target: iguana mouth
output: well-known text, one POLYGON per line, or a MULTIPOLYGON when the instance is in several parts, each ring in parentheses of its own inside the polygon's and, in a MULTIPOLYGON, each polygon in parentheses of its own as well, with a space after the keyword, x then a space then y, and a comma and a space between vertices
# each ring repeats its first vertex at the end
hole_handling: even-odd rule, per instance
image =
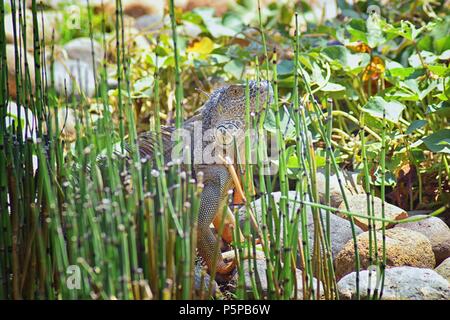
POLYGON ((237 136, 241 130, 241 126, 237 123, 234 121, 229 121, 227 122, 221 123, 220 125, 216 127, 215 136, 217 142, 222 145, 229 145, 233 143, 234 139, 234 138, 238 138, 237 136))

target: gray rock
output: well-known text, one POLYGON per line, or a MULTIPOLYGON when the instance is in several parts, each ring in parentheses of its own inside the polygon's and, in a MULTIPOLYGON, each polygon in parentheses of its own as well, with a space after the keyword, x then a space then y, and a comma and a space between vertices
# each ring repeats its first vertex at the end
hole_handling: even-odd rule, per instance
MULTIPOLYGON (((267 267, 266 261, 263 259, 258 259, 256 260, 251 260, 250 263, 251 266, 249 268, 249 260, 244 260, 243 266, 245 282, 245 290, 249 298, 251 299, 255 298, 253 294, 254 291, 252 285, 250 273, 250 268, 255 275, 256 285, 257 289, 260 294, 260 299, 267 298, 268 294, 268 285, 266 273, 267 267), (254 262, 256 262, 256 271, 254 268, 254 262)), ((297 289, 297 299, 303 299, 303 281, 302 279, 303 275, 301 270, 296 269, 297 289)), ((314 294, 317 294, 317 280, 315 277, 313 280, 314 294)), ((322 283, 320 283, 320 291, 318 295, 323 296, 323 292, 324 292, 322 283)), ((238 274, 237 272, 235 276, 237 281, 238 274)))
POLYGON ((69 58, 73 60, 80 60, 92 66, 93 58, 94 54, 95 67, 98 68, 104 56, 104 51, 101 45, 96 41, 86 37, 76 38, 65 44, 64 48, 66 51, 69 58))
MULTIPOLYGON (((446 223, 437 217, 430 217, 420 221, 403 223, 396 226, 412 230, 423 234, 430 240, 432 247, 436 260, 436 264, 440 263, 450 256, 450 228, 446 224, 446 223)), ((426 217, 426 215, 416 216, 417 217, 426 217)))
MULTIPOLYGON (((53 66, 54 73, 55 89, 60 96, 65 97, 66 93, 70 98, 73 94, 77 99, 82 96, 91 97, 95 94, 95 80, 93 68, 87 63, 82 61, 67 60, 65 61, 55 61, 53 66)), ((48 76, 48 85, 51 85, 50 76, 52 67, 48 66, 47 74, 48 76)))
MULTIPOLYGON (((450 300, 450 287, 449 282, 436 272, 434 270, 404 266, 387 269, 385 271, 385 279, 383 291, 382 300, 450 300)), ((340 280, 337 285, 340 299, 356 299, 356 273, 352 272, 340 280)), ((366 270, 360 272, 360 299, 367 299, 368 286, 369 282, 368 277, 369 272, 366 270)), ((370 283, 371 295, 373 295, 373 288, 375 288, 377 280, 373 272, 370 283)))
MULTIPOLYGON (((357 183, 357 179, 358 173, 342 170, 339 175, 346 197, 357 194, 364 193, 362 186, 357 183)), ((332 174, 329 178, 330 188, 330 205, 333 207, 338 208, 341 203, 343 202, 343 198, 340 186, 338 177, 336 174, 332 174)), ((319 169, 316 174, 316 181, 319 198, 321 203, 325 203, 326 187, 326 179, 325 170, 319 169)))
POLYGON ((123 12, 127 15, 136 18, 146 15, 156 15, 163 16, 164 12, 165 0, 123 0, 122 3, 123 12))
POLYGON ((436 269, 434 270, 450 282, 450 258, 448 258, 442 262, 436 269))
MULTIPOLYGON (((359 194, 357 195, 352 195, 347 198, 349 205, 348 211, 366 216, 368 218, 359 217, 355 217, 354 220, 357 225, 365 231, 369 230, 368 214, 367 207, 367 195, 363 194, 359 194)), ((399 220, 404 219, 408 217, 407 213, 402 209, 386 202, 384 202, 384 218, 392 220, 399 220)), ((378 218, 382 218, 383 214, 382 210, 383 202, 379 197, 370 198, 370 202, 373 203, 373 215, 378 218)), ((380 230, 383 226, 383 222, 378 220, 374 221, 375 229, 380 230)), ((346 210, 345 204, 341 203, 339 207, 340 210, 346 210)), ((386 228, 394 226, 393 224, 385 223, 384 224, 386 228)), ((348 219, 348 216, 341 212, 339 215, 348 219)))
MULTIPOLYGON (((393 228, 385 231, 385 245, 386 263, 388 267, 412 266, 413 267, 433 269, 435 266, 435 257, 429 240, 423 234, 404 228, 393 228)), ((351 239, 339 253, 335 258, 334 262, 335 266, 335 274, 338 280, 355 270, 355 258, 354 243, 351 239)), ((366 269, 372 264, 371 256, 370 252, 372 251, 372 259, 376 252, 374 248, 375 240, 374 236, 371 240, 369 232, 365 232, 357 236, 358 252, 361 268, 366 269)), ((383 256, 383 236, 381 231, 376 231, 376 238, 378 258, 383 256)))
MULTIPOLYGON (((211 279, 210 275, 206 272, 200 263, 196 263, 195 265, 194 272, 194 290, 195 290, 197 294, 201 294, 206 295, 209 289, 211 279)), ((216 281, 212 279, 212 287, 211 292, 212 296, 216 296, 218 293, 218 285, 216 281)))
MULTIPOLYGON (((9 95, 12 99, 17 100, 18 92, 17 93, 16 80, 17 76, 16 69, 16 54, 14 45, 8 44, 6 47, 6 54, 8 70, 8 89, 9 95)), ((28 72, 30 80, 30 85, 27 90, 27 95, 35 91, 35 86, 34 58, 29 52, 24 53, 22 50, 18 49, 18 57, 20 57, 20 71, 19 76, 22 81, 22 89, 25 85, 25 80, 27 75, 25 69, 26 63, 28 66, 28 72)), ((23 99, 25 97, 20 97, 23 99)))
POLYGON ((146 32, 159 30, 164 26, 162 18, 162 16, 158 15, 145 15, 136 19, 135 24, 135 26, 138 30, 146 32))
MULTIPOLYGON (((334 214, 330 213, 330 235, 332 256, 335 257, 349 240, 352 239, 352 234, 351 225, 349 221, 334 214)), ((307 221, 306 223, 310 248, 310 254, 312 254, 314 247, 313 245, 314 241, 314 227, 313 216, 311 208, 307 206, 306 211, 307 221)), ((250 206, 257 209, 254 211, 256 219, 260 222, 262 221, 261 212, 261 199, 257 199, 250 206)), ((246 217, 245 208, 241 208, 239 212, 239 222, 242 229, 245 223, 246 217)), ((272 193, 277 207, 272 213, 278 213, 278 205, 281 195, 280 191, 272 193)), ((299 204, 289 201, 289 212, 293 212, 299 208, 299 204)), ((321 215, 324 229, 326 225, 326 212, 321 210, 321 215)), ((289 199, 296 199, 296 191, 289 191, 289 199)), ((301 268, 303 267, 300 262, 300 253, 297 256, 297 267, 301 268)), ((356 236, 357 235, 363 232, 359 227, 355 225, 356 236)), ((301 222, 298 226, 299 237, 302 237, 301 222)))
MULTIPOLYGON (((45 44, 50 44, 53 40, 58 41, 60 37, 60 25, 63 21, 63 16, 60 12, 52 11, 43 11, 38 13, 38 19, 39 41, 43 40, 45 44)), ((26 32, 27 36, 27 40, 26 42, 28 51, 33 51, 33 18, 31 10, 26 10, 24 15, 26 19, 26 30, 22 30, 18 21, 19 21, 18 12, 16 12, 16 36, 19 38, 22 32, 26 32)), ((4 18, 5 26, 5 35, 7 43, 14 43, 14 22, 12 14, 6 14, 4 18)))

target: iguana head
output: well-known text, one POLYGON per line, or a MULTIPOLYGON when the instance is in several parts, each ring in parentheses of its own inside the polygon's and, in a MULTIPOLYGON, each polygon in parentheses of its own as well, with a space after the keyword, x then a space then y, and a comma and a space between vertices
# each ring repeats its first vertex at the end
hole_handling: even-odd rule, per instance
MULTIPOLYGON (((239 131, 244 132, 246 128, 245 124, 246 104, 246 84, 234 84, 222 87, 214 91, 211 95, 202 112, 203 124, 203 128, 215 130, 216 139, 222 144, 230 144, 233 140, 234 134, 239 131)), ((249 100, 250 112, 253 113, 257 110, 264 108, 272 103, 273 97, 273 90, 269 81, 249 81, 249 100)))

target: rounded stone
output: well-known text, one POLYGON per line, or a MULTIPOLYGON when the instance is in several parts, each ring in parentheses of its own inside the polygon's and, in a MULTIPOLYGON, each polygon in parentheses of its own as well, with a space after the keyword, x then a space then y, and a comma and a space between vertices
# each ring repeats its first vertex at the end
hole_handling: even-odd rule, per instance
MULTIPOLYGON (((17 100, 17 88, 16 77, 17 79, 16 70, 16 54, 14 45, 7 44, 6 47, 6 54, 8 70, 8 89, 9 95, 12 99, 17 100)), ((18 49, 18 54, 21 59, 20 63, 21 67, 20 77, 22 80, 22 91, 25 85, 26 74, 25 69, 26 63, 28 66, 28 71, 30 82, 30 86, 27 90, 27 95, 31 94, 30 89, 34 93, 35 87, 34 57, 30 53, 26 52, 25 54, 18 49), (26 56, 26 61, 24 60, 26 56)))
MULTIPOLYGON (((404 223, 397 225, 398 227, 405 228, 418 232, 426 236, 430 240, 432 247, 436 260, 436 264, 439 264, 447 258, 450 257, 450 228, 446 224, 446 223, 437 217, 429 217, 420 221, 404 223)), ((418 215, 417 217, 426 217, 426 215, 418 215)))
MULTIPOLYGON (((381 300, 450 300, 450 286, 447 280, 433 270, 427 269, 404 266, 387 269, 385 271, 384 285, 382 292, 381 300)), ((359 273, 359 285, 360 299, 364 300, 368 298, 368 292, 372 297, 374 294, 374 288, 381 288, 381 278, 372 273, 369 283, 369 271, 365 270, 359 273)), ((356 291, 356 272, 347 275, 338 282, 337 286, 340 299, 348 300, 357 298, 356 291)))
MULTIPOLYGON (((433 269, 435 265, 435 260, 430 241, 423 234, 404 228, 394 228, 385 231, 386 239, 385 243, 386 259, 386 263, 387 267, 408 266, 433 269)), ((350 240, 334 260, 336 277, 339 279, 355 270, 355 264, 354 241, 350 240)), ((358 248, 358 252, 360 260, 360 267, 365 269, 374 263, 373 260, 375 256, 375 250, 372 248, 372 262, 371 260, 369 246, 369 232, 364 232, 357 237, 358 248)), ((383 251, 382 231, 376 231, 378 259, 382 259, 383 251)), ((374 246, 374 239, 372 239, 372 246, 374 246)))
MULTIPOLYGON (((347 220, 340 217, 332 213, 329 213, 331 250, 332 257, 335 257, 349 240, 352 239, 352 232, 351 223, 347 220)), ((311 207, 306 207, 306 221, 305 221, 308 238, 310 256, 312 256, 314 249, 314 240, 315 224, 311 207)), ((296 212, 300 207, 299 203, 294 201, 299 199, 298 194, 294 191, 289 191, 288 196, 290 200, 288 202, 289 212, 296 212)), ((255 217, 261 225, 262 220, 261 199, 256 199, 250 206, 254 211, 255 217)), ((271 208, 272 215, 279 214, 279 204, 281 196, 281 192, 273 192, 272 196, 275 203, 275 208, 271 208)), ((245 225, 247 216, 245 207, 242 207, 239 211, 239 219, 240 227, 243 229, 245 225)), ((327 215, 325 211, 318 210, 323 222, 322 226, 325 231, 326 228, 327 215)), ((303 270, 302 260, 299 252, 297 255, 297 267, 303 270)), ((302 237, 302 226, 301 221, 299 221, 298 228, 298 236, 300 240, 302 237)), ((358 226, 354 225, 356 235, 357 235, 363 232, 358 226)), ((284 234, 280 233, 281 240, 284 234)), ((282 224, 281 222, 280 228, 282 228, 282 224)))
POLYGON ((450 258, 448 258, 442 262, 439 266, 435 268, 435 271, 438 273, 450 282, 450 258))

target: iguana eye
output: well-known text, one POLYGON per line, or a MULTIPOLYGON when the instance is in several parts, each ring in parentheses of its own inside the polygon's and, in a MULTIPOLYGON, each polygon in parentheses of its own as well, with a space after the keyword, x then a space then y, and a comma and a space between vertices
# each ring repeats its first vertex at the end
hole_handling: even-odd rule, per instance
POLYGON ((238 96, 240 95, 242 91, 240 87, 236 86, 232 86, 231 88, 230 86, 230 90, 229 93, 234 96, 238 96))

